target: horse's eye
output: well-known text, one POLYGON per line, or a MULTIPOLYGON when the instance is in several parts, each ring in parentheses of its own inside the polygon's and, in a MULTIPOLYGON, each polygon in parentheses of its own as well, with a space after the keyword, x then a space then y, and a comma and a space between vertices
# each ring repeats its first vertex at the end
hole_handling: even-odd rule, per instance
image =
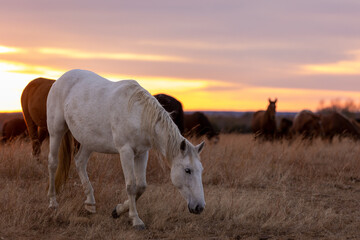
POLYGON ((187 174, 191 174, 191 170, 188 168, 186 168, 185 171, 187 174))

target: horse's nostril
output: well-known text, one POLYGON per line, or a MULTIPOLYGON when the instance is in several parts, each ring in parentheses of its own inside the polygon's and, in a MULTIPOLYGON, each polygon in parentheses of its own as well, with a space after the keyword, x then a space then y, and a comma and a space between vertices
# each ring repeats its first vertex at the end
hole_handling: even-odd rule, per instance
POLYGON ((205 208, 199 205, 195 205, 197 206, 195 208, 191 208, 189 204, 188 206, 189 212, 195 214, 200 214, 203 210, 205 208))
POLYGON ((195 209, 195 213, 200 214, 203 210, 204 208, 199 205, 197 205, 195 209))

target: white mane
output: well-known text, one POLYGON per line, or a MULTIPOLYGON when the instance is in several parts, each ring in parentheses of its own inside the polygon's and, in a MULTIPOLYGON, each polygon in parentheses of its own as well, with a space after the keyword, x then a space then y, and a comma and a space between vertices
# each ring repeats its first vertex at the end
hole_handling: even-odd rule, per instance
POLYGON ((166 159, 170 162, 180 151, 180 146, 181 142, 184 138, 182 137, 178 128, 171 118, 170 115, 150 93, 138 85, 137 89, 135 91, 131 96, 129 100, 128 109, 130 111, 135 103, 138 103, 143 106, 142 118, 141 126, 142 130, 149 136, 152 147, 153 147, 159 150, 164 150, 166 159), (160 123, 160 128, 164 130, 166 136, 160 136, 166 141, 161 142, 156 131, 156 125, 160 123))

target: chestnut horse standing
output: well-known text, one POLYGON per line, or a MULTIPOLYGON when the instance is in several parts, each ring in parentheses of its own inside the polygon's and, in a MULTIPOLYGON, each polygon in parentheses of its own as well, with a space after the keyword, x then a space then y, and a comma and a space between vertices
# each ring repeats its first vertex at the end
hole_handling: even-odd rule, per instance
POLYGON ((277 99, 274 100, 276 101, 271 101, 270 97, 269 99, 269 103, 268 107, 266 111, 261 110, 254 113, 252 121, 252 130, 255 134, 255 139, 259 137, 263 138, 265 140, 273 140, 275 136, 276 132, 276 122, 275 118, 276 112, 276 105, 277 99))
POLYGON ((21 96, 21 103, 24 117, 32 143, 33 155, 38 160, 41 150, 41 145, 43 141, 48 135, 47 127, 46 108, 46 103, 48 94, 51 87, 55 81, 50 79, 42 78, 38 78, 33 80, 25 87, 21 96))

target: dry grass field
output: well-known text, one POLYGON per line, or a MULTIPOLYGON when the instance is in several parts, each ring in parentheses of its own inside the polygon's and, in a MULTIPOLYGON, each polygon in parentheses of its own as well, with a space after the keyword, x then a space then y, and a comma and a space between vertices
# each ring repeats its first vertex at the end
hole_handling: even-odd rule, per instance
POLYGON ((164 162, 157 159, 156 154, 151 153, 147 172, 148 189, 139 200, 137 205, 140 216, 147 226, 147 230, 137 231, 132 228, 127 215, 122 216, 118 219, 112 219, 111 213, 116 204, 125 200, 126 194, 120 162, 117 155, 93 154, 88 166, 89 176, 94 188, 97 202, 97 214, 88 215, 83 208, 84 194, 73 163, 69 179, 62 192, 58 195, 59 207, 56 211, 48 208, 48 199, 46 195, 47 179, 47 159, 48 145, 44 143, 40 163, 31 159, 31 143, 19 141, 0 146, 0 240, 17 239, 360 239, 360 144, 346 139, 329 144, 317 139, 311 145, 296 141, 290 145, 286 142, 264 143, 254 142, 251 135, 221 135, 221 141, 216 145, 206 145, 202 158, 204 168, 203 179, 206 203, 206 208, 201 215, 193 215, 188 212, 186 203, 172 184, 169 177, 169 170, 164 162))

